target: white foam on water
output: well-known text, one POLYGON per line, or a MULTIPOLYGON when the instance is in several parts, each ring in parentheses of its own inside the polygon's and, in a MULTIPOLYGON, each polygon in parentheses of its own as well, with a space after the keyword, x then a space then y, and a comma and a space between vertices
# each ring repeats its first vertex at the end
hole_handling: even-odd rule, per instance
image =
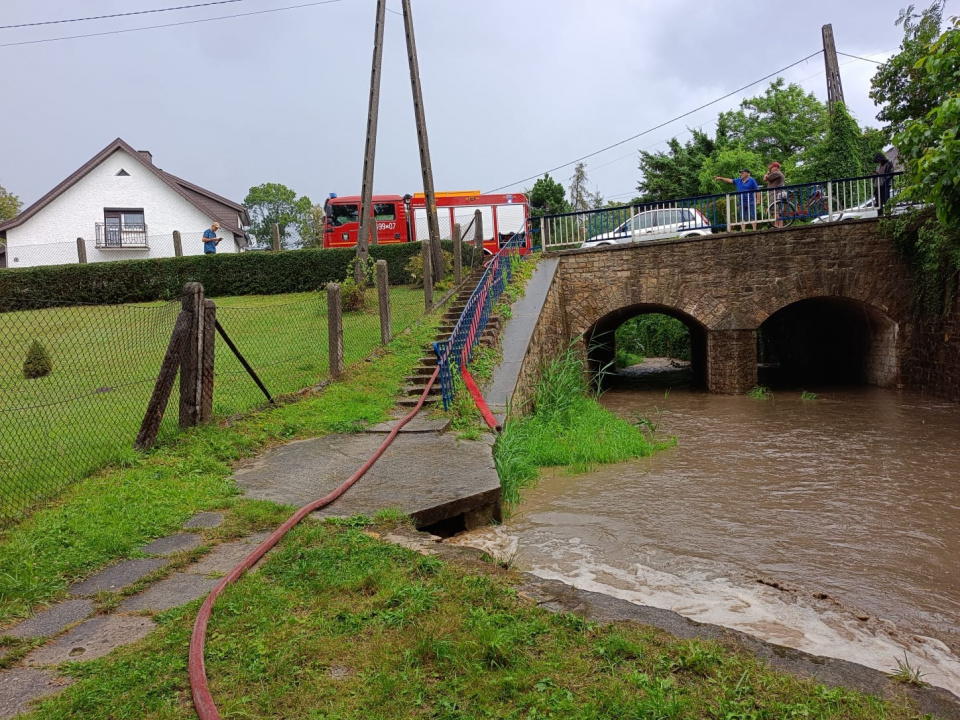
POLYGON ((960 695, 960 660, 941 640, 900 632, 892 622, 874 618, 864 622, 839 605, 824 602, 821 607, 795 594, 718 575, 715 568, 682 567, 679 572, 668 572, 637 563, 617 568, 595 558, 593 549, 579 538, 550 539, 529 548, 521 544, 520 538, 499 527, 468 531, 446 542, 479 549, 501 561, 519 560, 521 568, 545 579, 560 581, 582 590, 604 594, 637 604, 669 610, 696 621, 741 631, 765 641, 816 655, 850 661, 888 673, 896 670, 905 657, 911 668, 920 670, 924 681, 960 695))

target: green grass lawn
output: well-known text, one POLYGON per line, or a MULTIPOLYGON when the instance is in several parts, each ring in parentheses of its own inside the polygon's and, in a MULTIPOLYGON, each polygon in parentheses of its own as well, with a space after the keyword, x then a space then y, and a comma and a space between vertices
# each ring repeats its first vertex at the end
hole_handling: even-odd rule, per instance
POLYGON ((385 419, 396 401, 397 391, 433 336, 437 318, 434 313, 426 322, 399 336, 386 348, 378 351, 374 362, 354 364, 342 381, 329 385, 323 392, 250 415, 226 427, 215 424, 195 428, 150 453, 134 455, 127 463, 108 467, 74 483, 52 504, 0 532, 0 627, 65 596, 68 584, 89 576, 105 565, 123 557, 137 557, 137 548, 158 537, 175 531, 197 511, 234 507, 239 502, 238 491, 231 478, 234 464, 279 443, 340 432, 355 432, 385 419))
MULTIPOLYGON (((61 491, 68 484, 107 464, 132 462, 137 456, 132 448, 179 310, 179 303, 137 305, 60 307, 43 310, 0 314, 0 523, 12 521, 61 491), (33 340, 41 342, 51 358, 54 370, 46 377, 26 381, 22 372, 27 349, 33 340)), ((325 292, 274 296, 255 296, 217 299, 219 321, 275 397, 312 386, 328 377, 328 342, 325 292)), ((214 402, 215 415, 225 417, 263 405, 267 400, 218 336, 214 402)), ((369 355, 380 342, 379 316, 373 292, 367 310, 344 314, 344 353, 347 366, 369 355)), ((423 290, 402 287, 391 289, 392 319, 395 331, 407 327, 423 314, 423 290)), ((177 393, 175 389, 161 429, 160 443, 169 442, 177 433, 177 393)))
MULTIPOLYGON (((214 608, 205 656, 211 691, 223 718, 390 719, 570 718, 583 720, 670 719, 778 720, 783 718, 902 719, 919 717, 904 698, 886 702, 842 689, 832 689, 776 671, 735 648, 710 641, 680 640, 651 628, 627 623, 599 625, 572 614, 550 614, 517 596, 511 575, 484 563, 426 557, 378 538, 388 527, 367 528, 360 518, 348 521, 304 523, 287 537, 258 573, 246 576, 226 591, 214 608)), ((140 643, 94 662, 73 664, 65 671, 79 680, 58 697, 43 702, 30 718, 138 718, 171 720, 196 717, 190 697, 187 670, 187 645, 199 601, 157 617, 162 627, 140 643)))

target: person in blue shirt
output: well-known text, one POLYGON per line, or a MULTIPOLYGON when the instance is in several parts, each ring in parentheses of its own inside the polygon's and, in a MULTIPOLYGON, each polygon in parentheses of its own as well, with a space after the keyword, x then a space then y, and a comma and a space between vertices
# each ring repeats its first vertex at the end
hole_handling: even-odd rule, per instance
POLYGON ((740 218, 745 227, 747 221, 752 221, 751 226, 752 231, 757 229, 756 218, 756 202, 759 186, 756 180, 752 177, 749 169, 742 169, 739 178, 728 178, 715 176, 713 180, 735 185, 739 194, 740 218))
POLYGON ((216 254, 217 245, 221 239, 217 236, 217 232, 220 226, 218 222, 214 222, 210 229, 205 230, 203 234, 204 254, 216 254))

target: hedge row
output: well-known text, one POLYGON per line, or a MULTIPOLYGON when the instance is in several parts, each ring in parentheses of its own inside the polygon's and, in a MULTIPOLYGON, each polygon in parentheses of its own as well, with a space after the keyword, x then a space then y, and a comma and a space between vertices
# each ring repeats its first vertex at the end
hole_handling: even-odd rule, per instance
MULTIPOLYGON (((114 304, 174 299, 180 296, 184 283, 196 281, 203 284, 207 297, 219 297, 258 294, 267 295, 317 290, 330 282, 343 281, 355 250, 348 249, 305 249, 280 252, 254 252, 52 266, 0 270, 0 312, 76 304, 114 304)), ((369 253, 375 260, 386 259, 391 285, 405 284, 410 281, 404 269, 412 256, 420 252, 420 243, 372 246, 369 253)), ((469 263, 470 248, 464 247, 464 264, 469 263)), ((445 243, 446 249, 452 250, 452 243, 445 243)))

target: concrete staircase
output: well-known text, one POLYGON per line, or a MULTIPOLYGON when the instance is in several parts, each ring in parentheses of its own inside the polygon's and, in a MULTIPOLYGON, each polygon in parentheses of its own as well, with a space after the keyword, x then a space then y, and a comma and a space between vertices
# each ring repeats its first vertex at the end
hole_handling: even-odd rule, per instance
MULTIPOLYGON (((425 347, 425 352, 409 376, 404 379, 406 384, 401 389, 402 396, 398 402, 399 408, 411 408, 415 406, 437 366, 437 358, 431 343, 425 347)), ((463 284, 462 288, 444 314, 437 330, 435 341, 445 341, 449 339, 460 316, 483 275, 484 268, 480 267, 474 270, 463 284)), ((502 323, 499 317, 491 316, 480 337, 479 343, 489 346, 494 345, 502 323)), ((430 391, 425 402, 425 408, 442 400, 439 378, 430 391)))

